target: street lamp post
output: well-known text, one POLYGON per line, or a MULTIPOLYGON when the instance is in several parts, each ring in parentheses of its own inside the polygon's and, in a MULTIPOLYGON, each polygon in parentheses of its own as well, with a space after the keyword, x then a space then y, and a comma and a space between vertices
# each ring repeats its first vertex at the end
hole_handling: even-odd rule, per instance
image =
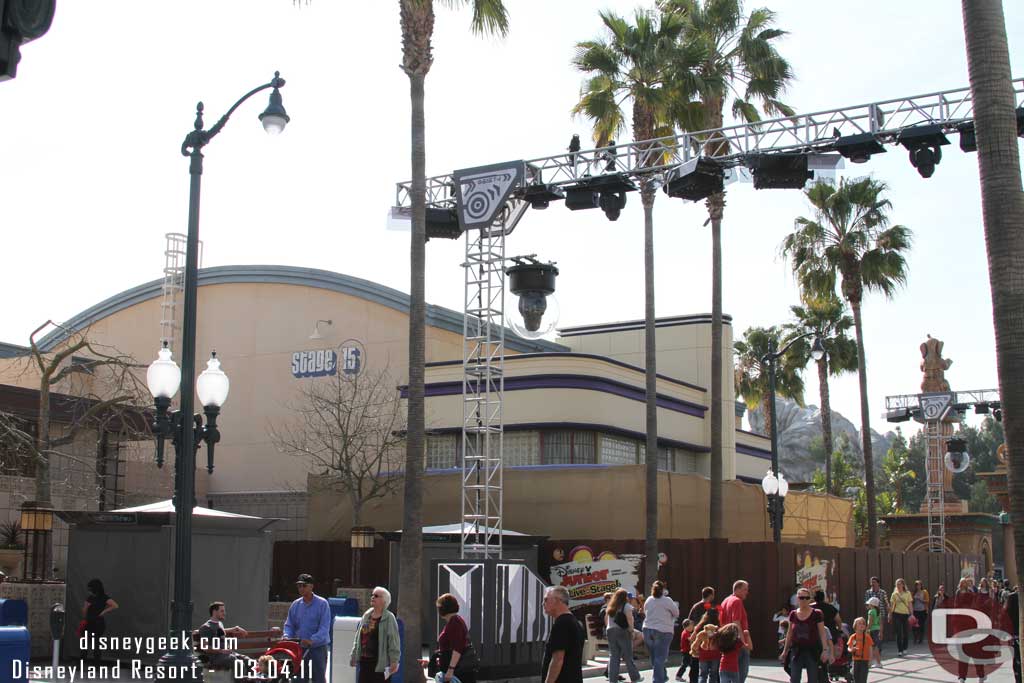
POLYGON ((266 131, 273 135, 281 132, 289 120, 278 90, 286 84, 276 71, 271 81, 246 93, 208 130, 203 129, 203 102, 198 102, 194 127, 181 145, 181 154, 190 158, 190 188, 184 286, 184 304, 182 328, 181 369, 171 359, 171 351, 165 346, 147 372, 147 383, 156 403, 156 418, 152 427, 157 440, 157 465, 162 467, 164 441, 171 438, 176 454, 174 494, 175 514, 175 546, 174 591, 171 619, 171 643, 184 639, 176 648, 172 648, 159 659, 163 667, 180 669, 181 677, 201 680, 202 676, 189 647, 192 617, 191 586, 191 553, 192 509, 195 505, 195 470, 196 454, 202 442, 207 444, 209 473, 213 471, 214 444, 221 438, 215 422, 228 393, 229 383, 214 353, 200 377, 195 381, 195 358, 197 303, 199 206, 203 159, 202 148, 219 133, 232 113, 251 96, 264 90, 271 89, 268 107, 259 117, 266 131), (207 419, 204 426, 202 416, 194 414, 194 392, 198 392, 207 419), (169 412, 171 400, 180 386, 181 392, 179 411, 169 412))
POLYGON ((777 543, 781 542, 781 532, 784 514, 784 499, 788 491, 788 484, 779 471, 776 405, 776 372, 777 362, 797 341, 811 336, 815 336, 811 351, 812 358, 819 360, 824 354, 824 346, 820 335, 810 332, 793 338, 782 350, 776 351, 776 340, 770 338, 768 352, 762 357, 762 363, 768 366, 769 374, 769 391, 771 446, 771 469, 762 482, 763 489, 768 498, 769 521, 773 529, 773 540, 777 543))

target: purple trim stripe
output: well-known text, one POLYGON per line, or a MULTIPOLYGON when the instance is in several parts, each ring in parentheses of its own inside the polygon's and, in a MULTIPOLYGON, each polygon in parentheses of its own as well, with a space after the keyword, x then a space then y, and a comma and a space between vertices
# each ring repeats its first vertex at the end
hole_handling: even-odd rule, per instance
MULTIPOLYGON (((506 377, 504 381, 504 391, 540 389, 579 389, 606 393, 641 402, 646 402, 646 394, 644 389, 614 380, 584 375, 559 374, 531 375, 506 377)), ((703 419, 707 407, 691 402, 659 394, 656 399, 658 407, 703 419)), ((463 389, 461 380, 426 384, 425 395, 431 397, 461 394, 463 389)), ((407 397, 407 387, 402 386, 401 390, 403 398, 407 397)))
MULTIPOLYGON (((602 425, 590 423, 562 422, 538 422, 530 423, 504 424, 504 431, 509 432, 532 430, 549 430, 553 429, 574 430, 591 430, 613 435, 645 441, 646 437, 643 433, 607 425, 602 425)), ((659 437, 658 442, 659 446, 683 449, 695 453, 710 453, 709 447, 688 442, 659 437)), ((462 427, 444 427, 428 429, 427 434, 440 434, 461 433, 462 427)))
POLYGON ((737 453, 741 453, 747 455, 764 459, 771 459, 771 451, 736 443, 736 449, 737 453))
MULTIPOLYGON (((633 370, 639 373, 645 373, 644 368, 626 363, 618 360, 599 355, 573 352, 537 352, 535 353, 521 353, 504 356, 507 363, 517 360, 540 358, 556 358, 561 357, 580 358, 603 361, 609 364, 633 370)), ((698 385, 661 374, 656 374, 658 379, 674 384, 698 390, 703 392, 707 392, 706 388, 698 385)), ((461 365, 462 360, 450 360, 448 361, 438 361, 425 363, 425 367, 439 367, 461 365)))

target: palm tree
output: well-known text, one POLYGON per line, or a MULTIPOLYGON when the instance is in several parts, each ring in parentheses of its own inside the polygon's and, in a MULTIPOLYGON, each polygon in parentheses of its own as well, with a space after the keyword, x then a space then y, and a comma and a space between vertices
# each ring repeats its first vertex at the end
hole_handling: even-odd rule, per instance
MULTIPOLYGON (((399 587, 402 613, 406 627, 406 639, 412 646, 406 648, 401 666, 412 683, 423 680, 422 668, 419 664, 421 636, 420 601, 422 582, 422 480, 425 448, 424 395, 425 338, 425 237, 426 207, 424 83, 432 63, 431 41, 434 24, 434 0, 400 0, 400 15, 403 49, 402 69, 410 79, 411 119, 411 200, 412 218, 410 270, 409 351, 408 411, 402 536, 400 547, 401 566, 399 587)), ((501 0, 452 0, 446 4, 471 4, 473 12, 471 25, 473 32, 506 35, 508 28, 507 12, 501 0)))
MULTIPOLYGON (((754 327, 746 329, 742 338, 734 343, 736 358, 735 377, 736 393, 741 396, 751 410, 760 406, 765 417, 765 433, 770 439, 772 427, 772 413, 769 383, 769 368, 763 359, 770 352, 777 352, 781 345, 781 334, 779 329, 773 326, 768 328, 754 327)), ((776 393, 777 397, 792 398, 802 407, 804 385, 800 372, 804 364, 801 357, 791 349, 776 360, 776 393)))
POLYGON ((851 307, 855 325, 860 388, 862 433, 868 518, 869 547, 877 548, 877 517, 874 470, 868 401, 866 364, 861 309, 865 289, 879 291, 889 298, 906 280, 906 262, 903 254, 910 248, 911 231, 902 225, 890 226, 891 201, 881 198, 888 186, 869 177, 850 181, 843 180, 838 187, 826 182, 816 183, 805 192, 815 212, 814 219, 797 217, 794 231, 783 242, 782 253, 788 257, 803 290, 811 296, 834 294, 838 278, 843 297, 851 307))
MULTIPOLYGON (((626 117, 622 107, 625 100, 630 100, 634 141, 646 141, 671 132, 671 127, 665 127, 675 86, 670 76, 681 71, 675 63, 681 57, 677 42, 683 24, 678 16, 637 9, 633 24, 609 11, 600 12, 600 16, 608 33, 608 38, 579 42, 573 61, 575 67, 589 76, 582 88, 579 102, 572 110, 575 115, 583 114, 593 122, 593 138, 598 147, 603 147, 626 128, 626 117)), ((644 215, 645 291, 646 453, 645 499, 646 503, 645 570, 648 581, 657 576, 657 481, 658 453, 653 245, 653 208, 657 187, 652 177, 642 177, 639 182, 644 215)), ((648 148, 639 165, 649 165, 658 152, 648 148)))
MULTIPOLYGON (((831 485, 831 463, 834 450, 828 378, 857 370, 857 343, 846 334, 854 325, 853 318, 846 314, 844 303, 831 292, 830 295, 822 298, 807 298, 804 305, 790 307, 796 321, 785 326, 788 339, 812 333, 822 340, 825 352, 821 359, 814 361, 817 365, 823 442, 825 453, 825 492, 838 494, 841 489, 833 489, 831 485)), ((797 343, 790 353, 798 356, 803 366, 812 359, 810 346, 805 339, 797 343)))
MULTIPOLYGON (((1021 318, 1024 307, 1024 285, 1018 277, 1024 269, 1024 203, 1014 108, 1015 100, 1012 84, 1004 15, 1001 0, 963 0, 962 7, 977 140, 984 228, 988 256, 1000 393, 1005 415, 1004 429, 1009 453, 1011 519, 1024 520, 1024 387, 1020 380, 1024 373, 1024 323, 1021 318)), ((1024 524, 1014 524, 1017 568, 1024 567, 1024 524)))
MULTIPOLYGON (((677 109, 676 123, 685 130, 696 131, 717 129, 723 127, 724 113, 728 107, 734 116, 748 122, 760 120, 759 108, 768 114, 790 116, 794 111, 778 99, 793 77, 790 65, 776 50, 774 41, 787 33, 774 27, 775 13, 766 8, 755 9, 745 17, 741 0, 659 0, 659 8, 685 18, 686 26, 682 40, 687 49, 702 55, 696 69, 697 99, 677 109)), ((722 425, 723 421, 722 338, 722 274, 721 229, 725 200, 725 192, 712 195, 706 201, 712 236, 711 406, 710 415, 711 447, 710 474, 710 538, 723 537, 722 514, 722 425)), ((728 152, 728 142, 719 136, 712 136, 704 142, 706 154, 722 154, 728 152)))

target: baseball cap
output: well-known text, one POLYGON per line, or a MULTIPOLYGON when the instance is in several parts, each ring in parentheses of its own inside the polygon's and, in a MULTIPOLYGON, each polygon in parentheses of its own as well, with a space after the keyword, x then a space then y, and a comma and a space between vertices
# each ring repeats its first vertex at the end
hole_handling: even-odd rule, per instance
POLYGON ((296 583, 313 584, 314 580, 313 576, 307 573, 303 573, 298 576, 296 583))
POLYGON ((877 607, 881 604, 880 603, 879 599, 876 597, 872 597, 864 604, 866 604, 873 607, 877 607))

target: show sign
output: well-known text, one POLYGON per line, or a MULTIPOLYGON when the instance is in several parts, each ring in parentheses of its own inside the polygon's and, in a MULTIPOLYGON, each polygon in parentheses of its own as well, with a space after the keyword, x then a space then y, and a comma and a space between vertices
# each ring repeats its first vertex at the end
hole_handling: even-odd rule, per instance
POLYGON ((346 340, 337 350, 331 349, 322 349, 293 352, 291 363, 291 373, 296 378, 302 378, 332 376, 336 375, 339 368, 345 375, 358 375, 362 368, 365 354, 362 344, 356 340, 346 340))
POLYGON ((570 562, 551 566, 550 571, 550 580, 553 585, 560 585, 568 589, 570 600, 570 608, 593 603, 601 603, 604 592, 612 592, 622 587, 629 592, 635 593, 638 580, 638 567, 635 559, 605 559, 586 562, 570 562))

